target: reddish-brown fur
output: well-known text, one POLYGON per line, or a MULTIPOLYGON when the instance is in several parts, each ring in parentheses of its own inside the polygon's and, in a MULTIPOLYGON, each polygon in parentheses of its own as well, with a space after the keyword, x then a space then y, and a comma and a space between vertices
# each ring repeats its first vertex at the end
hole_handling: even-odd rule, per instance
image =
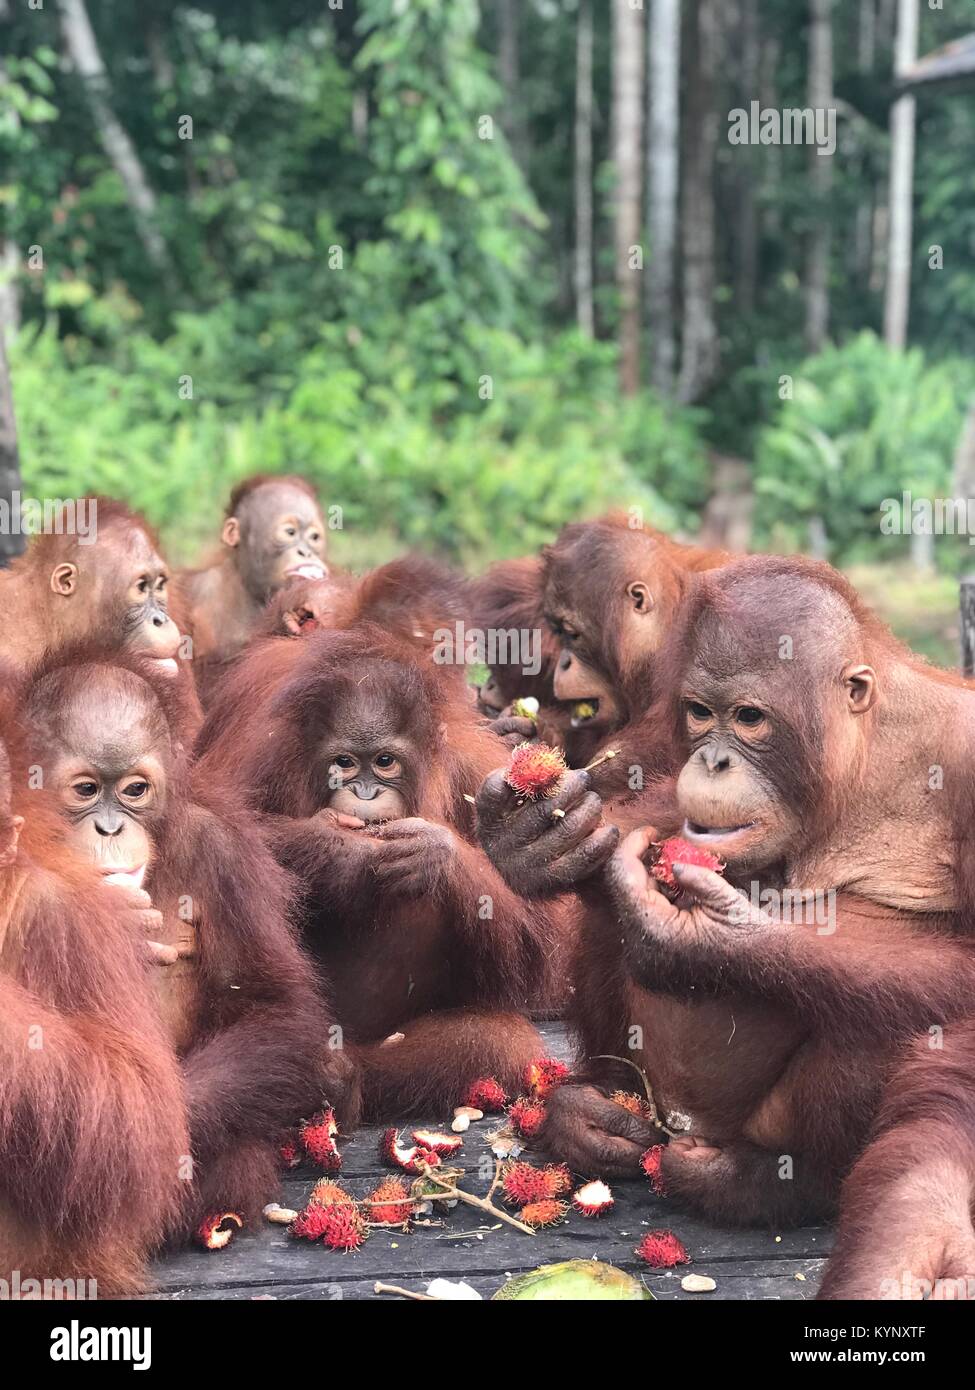
POLYGON ((401 641, 368 624, 352 630, 316 633, 297 643, 278 638, 256 645, 225 679, 218 728, 203 727, 201 774, 234 777, 264 818, 269 839, 280 859, 306 886, 305 937, 332 988, 338 1017, 365 1067, 365 1110, 397 1117, 457 1102, 470 1079, 493 1073, 508 1087, 519 1086, 525 1065, 539 1051, 540 1039, 521 1013, 533 1006, 554 944, 553 913, 530 906, 508 888, 473 841, 474 813, 465 798, 507 751, 477 716, 456 676, 419 654, 413 642, 401 641), (343 829, 328 812, 316 756, 336 711, 364 703, 411 751, 409 818, 383 828, 343 829), (394 846, 382 837, 399 824, 428 836, 431 855, 405 893, 377 890, 373 868, 394 846), (247 709, 249 718, 225 715, 235 707, 247 709), (386 1046, 383 1039, 401 1031, 406 1037, 386 1046))
POLYGON ((12 824, 6 756, 0 743, 0 1278, 9 1282, 15 1269, 23 1279, 96 1279, 100 1295, 130 1294, 147 1286, 146 1257, 177 1219, 183 1197, 179 1167, 189 1149, 183 1091, 175 1057, 156 1024, 148 972, 115 891, 103 887, 89 867, 73 860, 64 847, 60 820, 42 791, 28 791, 26 769, 11 715, 0 711, 3 738, 14 741, 15 813, 27 818, 18 850, 7 854, 12 824))
POLYGON ((187 956, 171 966, 154 966, 159 1011, 182 1060, 190 1125, 194 1179, 185 1200, 176 1232, 189 1233, 212 1209, 235 1210, 253 1221, 278 1186, 277 1142, 283 1129, 328 1101, 354 1120, 357 1107, 354 1067, 344 1054, 326 1048, 328 1015, 315 983, 313 969, 299 948, 288 919, 294 885, 265 847, 258 828, 236 795, 210 774, 199 776, 182 755, 181 713, 172 684, 154 679, 143 664, 80 651, 63 667, 57 658, 36 673, 28 711, 41 730, 75 698, 90 698, 112 708, 108 694, 119 675, 136 681, 148 713, 165 727, 156 753, 167 772, 167 794, 148 825, 156 853, 144 885, 164 922, 163 944, 188 947, 187 956))
POLYGON ((975 1299, 975 1021, 920 1036, 894 1073, 884 1093, 872 1140, 844 1183, 837 1240, 818 1297, 822 1299, 975 1299))
MULTIPOLYGON (((835 932, 818 933, 810 923, 785 926, 760 918, 734 929, 704 905, 670 928, 652 891, 635 892, 619 854, 611 862, 608 883, 583 888, 587 910, 575 980, 576 1023, 586 1056, 630 1056, 647 1070, 662 1117, 671 1107, 688 1115, 700 1154, 681 1142, 665 1152, 663 1168, 670 1191, 713 1220, 786 1223, 832 1210, 845 1173, 862 1150, 883 1089, 901 1048, 920 1028, 958 1023, 971 1009, 975 980, 973 875, 966 848, 975 805, 969 768, 975 744, 975 690, 911 656, 862 606, 842 577, 812 561, 752 558, 699 577, 656 667, 662 696, 648 717, 647 740, 685 748, 680 789, 662 780, 604 813, 624 830, 650 822, 660 838, 679 829, 686 814, 684 782, 700 745, 688 742, 685 702, 727 699, 771 708, 771 731, 750 744, 722 737, 764 792, 788 838, 774 860, 730 879, 742 888, 836 891, 835 932), (847 663, 874 668, 878 696, 865 712, 848 715, 841 673, 847 663), (788 663, 779 648, 783 634, 795 639, 788 663), (787 1181, 778 1174, 783 1154, 795 1165, 787 1181), (944 788, 931 792, 929 777, 943 768, 944 788)), ((651 1128, 615 1122, 595 1089, 571 1088, 554 1100, 548 1136, 554 1147, 586 1169, 628 1168, 651 1128)), ((545 845, 567 835, 567 820, 536 831, 536 873, 543 886, 555 853, 545 845)), ((513 859, 508 826, 505 858, 523 884, 532 873, 531 849, 513 859)), ((490 841, 497 836, 499 788, 482 791, 490 841)), ((573 834, 598 834, 598 808, 589 808, 573 834)), ((593 1063, 587 1076, 610 1084, 604 1063, 593 1063)))

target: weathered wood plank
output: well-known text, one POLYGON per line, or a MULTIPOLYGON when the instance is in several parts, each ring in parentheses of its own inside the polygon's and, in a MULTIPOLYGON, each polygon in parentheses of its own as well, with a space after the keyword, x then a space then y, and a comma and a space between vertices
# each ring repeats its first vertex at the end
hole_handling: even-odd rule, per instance
MULTIPOLYGON (((778 1232, 720 1230, 692 1217, 652 1193, 643 1178, 613 1184, 616 1205, 609 1215, 595 1222, 571 1211, 564 1225, 529 1236, 505 1225, 493 1230, 474 1208, 459 1206, 443 1213, 443 1225, 410 1233, 374 1231, 362 1249, 348 1256, 289 1238, 283 1227, 270 1225, 240 1234, 225 1251, 183 1250, 156 1262, 157 1297, 169 1299, 210 1298, 360 1299, 372 1296, 376 1279, 421 1291, 433 1276, 467 1280, 486 1296, 498 1288, 507 1275, 568 1258, 598 1258, 642 1276, 657 1297, 756 1298, 793 1299, 811 1298, 832 1239, 825 1227, 778 1232), (684 1243, 694 1262, 669 1274, 651 1272, 634 1257, 634 1248, 647 1229, 672 1229, 684 1243), (692 1269, 716 1278, 719 1289, 712 1295, 686 1295, 679 1289, 680 1276, 692 1269)), ((389 1169, 379 1157, 379 1128, 366 1128, 342 1142, 342 1181, 356 1196, 364 1196, 389 1169)), ((465 1169, 465 1189, 484 1195, 495 1169, 488 1139, 498 1117, 486 1117, 468 1130, 457 1164, 465 1169)), ((296 1208, 303 1206, 318 1175, 305 1167, 285 1176, 280 1202, 296 1208)), ((567 1054, 565 1032, 558 1024, 544 1026, 551 1050, 567 1054)))

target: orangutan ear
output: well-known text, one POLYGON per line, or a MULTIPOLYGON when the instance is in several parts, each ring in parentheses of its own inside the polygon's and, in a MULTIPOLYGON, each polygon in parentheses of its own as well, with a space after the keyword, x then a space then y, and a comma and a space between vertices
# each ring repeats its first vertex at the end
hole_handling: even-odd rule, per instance
POLYGON ((627 595, 631 602, 634 611, 640 614, 645 615, 652 611, 654 605, 652 596, 647 585, 641 581, 634 581, 627 585, 627 595))
POLYGON ((56 566, 51 575, 50 586, 54 593, 65 597, 70 596, 76 591, 79 570, 75 564, 65 562, 56 566))
POLYGON ((221 534, 222 542, 230 548, 235 548, 239 545, 240 539, 240 527, 238 519, 233 516, 227 518, 224 522, 221 534))
POLYGON ((877 680, 875 672, 870 666, 850 664, 843 669, 841 679, 846 689, 848 708, 851 713, 857 715, 863 714, 873 707, 877 697, 877 680))

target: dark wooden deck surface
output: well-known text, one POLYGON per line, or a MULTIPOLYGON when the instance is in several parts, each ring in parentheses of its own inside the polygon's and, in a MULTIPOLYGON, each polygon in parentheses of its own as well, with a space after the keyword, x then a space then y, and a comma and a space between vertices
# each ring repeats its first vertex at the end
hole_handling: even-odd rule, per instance
MULTIPOLYGON (((643 1178, 613 1185, 616 1206, 608 1216, 594 1221, 571 1211, 564 1225, 529 1237, 506 1224, 493 1229, 476 1209, 460 1205, 444 1213, 443 1227, 400 1233, 373 1231, 360 1251, 347 1255, 289 1238, 284 1227, 269 1224, 240 1234, 223 1252, 188 1249, 158 1261, 154 1271, 158 1299, 390 1299, 373 1291, 377 1279, 421 1293, 435 1276, 466 1281, 488 1299, 510 1276, 558 1260, 595 1257, 641 1276, 656 1297, 682 1299, 811 1300, 817 1288, 832 1235, 823 1227, 778 1232, 719 1230, 685 1214, 665 1199, 654 1196, 643 1178), (668 1228, 682 1239, 693 1262, 670 1273, 651 1272, 632 1252, 646 1230, 668 1228), (680 1278, 689 1271, 712 1276, 718 1287, 710 1294, 683 1293, 680 1278)), ((340 1180, 357 1196, 364 1196, 389 1169, 378 1155, 379 1128, 365 1128, 340 1144, 344 1161, 340 1180)), ((487 1116, 470 1127, 458 1163, 472 1174, 463 1187, 481 1196, 490 1183, 477 1175, 481 1166, 493 1173, 493 1160, 485 1138, 496 1122, 487 1116)), ((318 1174, 299 1168, 285 1178, 281 1204, 301 1208, 318 1174)), ((567 1056, 567 1044, 560 1024, 542 1026, 553 1055, 567 1056)), ((430 1122, 440 1128, 449 1117, 432 1116, 430 1122)))

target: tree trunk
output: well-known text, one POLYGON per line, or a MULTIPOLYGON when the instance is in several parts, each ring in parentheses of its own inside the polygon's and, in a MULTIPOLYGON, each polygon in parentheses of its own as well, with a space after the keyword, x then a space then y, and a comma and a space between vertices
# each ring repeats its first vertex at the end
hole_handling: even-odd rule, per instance
MULTIPOLYGON (((831 239, 829 197, 832 185, 832 157, 821 153, 816 145, 809 150, 811 190, 814 216, 807 252, 805 337, 808 351, 819 352, 826 341, 829 318, 829 278, 831 239)), ((807 89, 809 106, 816 110, 823 110, 833 106, 833 61, 832 20, 833 0, 810 0, 809 52, 807 89)))
POLYGON ((679 200, 680 128, 679 96, 681 0, 652 0, 647 52, 648 74, 648 119, 647 164, 649 254, 648 321, 651 338, 651 374, 654 387, 667 398, 673 395, 676 363, 675 280, 679 200))
MULTIPOLYGON (((755 152, 751 147, 741 146, 736 150, 734 275, 735 279, 735 305, 738 312, 747 316, 754 311, 757 297, 758 255, 758 208, 756 190, 755 152)), ((737 10, 738 30, 738 106, 746 108, 759 92, 761 83, 761 54, 758 0, 738 0, 737 10)))
POLYGON ((616 182, 615 213, 616 272, 619 301, 620 386, 624 395, 633 395, 640 387, 640 290, 642 269, 633 263, 640 258, 642 133, 643 101, 642 91, 644 42, 642 10, 632 8, 629 0, 613 0, 613 152, 616 182))
MULTIPOLYGON (((858 280, 864 283, 869 281, 873 255, 874 189, 870 172, 869 159, 865 158, 861 166, 863 179, 855 219, 854 246, 854 262, 858 280)), ((877 16, 874 0, 860 0, 857 53, 858 72, 867 76, 873 72, 876 58, 877 16)))
POLYGON ((522 120, 519 43, 519 10, 520 0, 499 0, 499 72, 505 92, 507 109, 506 123, 509 142, 518 164, 524 169, 526 163, 525 132, 522 120))
POLYGON ((714 100, 718 30, 717 0, 692 0, 686 34, 687 54, 687 100, 683 148, 684 168, 684 188, 682 204, 682 229, 684 248, 683 303, 683 350, 677 397, 685 404, 697 400, 714 380, 719 363, 719 339, 714 313, 715 285, 715 213, 714 180, 718 123, 714 100))
POLYGON ((135 147, 112 108, 109 82, 83 0, 57 0, 65 43, 73 66, 81 79, 99 137, 109 159, 121 179, 139 236, 149 260, 160 271, 169 270, 170 263, 166 245, 155 225, 156 201, 135 147))
MULTIPOLYGON (((891 140, 889 236, 884 324, 885 340, 890 347, 901 350, 906 346, 910 299, 912 244, 913 182, 916 104, 913 95, 903 95, 892 105, 890 122, 891 140)), ((915 62, 917 57, 919 15, 918 0, 900 0, 895 50, 895 74, 900 75, 915 62)))
POLYGON ((593 53, 593 26, 591 0, 579 0, 576 43, 576 95, 574 156, 575 248, 574 280, 577 323, 581 332, 590 337, 594 335, 593 276, 592 262, 593 250, 592 131, 593 94, 592 75, 593 53))
MULTIPOLYGON (((10 517, 10 506, 13 493, 20 490, 19 458, 12 395, 6 355, 4 332, 0 331, 0 505, 0 519, 4 511, 10 517)), ((25 537, 20 533, 13 533, 9 526, 0 525, 0 567, 8 564, 11 559, 22 553, 25 547, 25 537)))

